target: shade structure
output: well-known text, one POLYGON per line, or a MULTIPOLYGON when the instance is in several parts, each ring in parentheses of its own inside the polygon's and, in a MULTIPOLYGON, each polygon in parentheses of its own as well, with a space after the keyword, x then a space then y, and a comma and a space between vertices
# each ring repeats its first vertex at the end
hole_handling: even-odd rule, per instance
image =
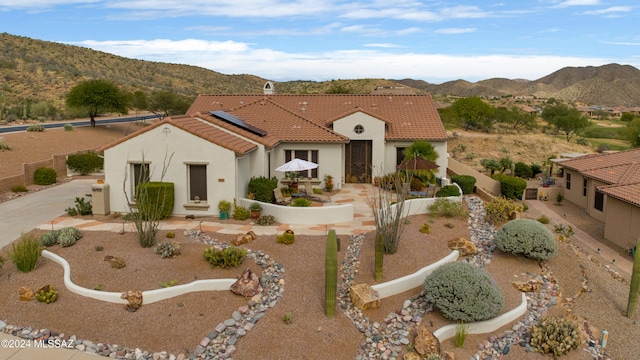
POLYGON ((301 171, 313 169, 317 168, 318 164, 308 161, 296 158, 276 168, 276 171, 287 172, 301 171))
POLYGON ((425 159, 421 157, 416 157, 411 159, 403 161, 397 166, 397 170, 431 170, 439 168, 439 165, 429 160, 425 159))

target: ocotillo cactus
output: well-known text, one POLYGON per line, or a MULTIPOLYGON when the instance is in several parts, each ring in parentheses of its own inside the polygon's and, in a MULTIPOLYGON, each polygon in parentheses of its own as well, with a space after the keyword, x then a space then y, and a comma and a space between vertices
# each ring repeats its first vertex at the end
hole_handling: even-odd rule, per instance
POLYGON ((334 317, 336 302, 337 278, 338 271, 337 248, 337 243, 335 230, 331 229, 328 235, 326 244, 325 267, 325 315, 330 318, 334 317))
POLYGON ((636 251, 634 257, 632 276, 630 285, 630 289, 627 310, 627 316, 630 318, 634 318, 637 306, 638 297, 638 293, 640 289, 640 250, 640 237, 636 246, 636 251))
POLYGON ((383 268, 384 246, 384 240, 382 234, 376 234, 375 241, 375 281, 382 281, 383 268))

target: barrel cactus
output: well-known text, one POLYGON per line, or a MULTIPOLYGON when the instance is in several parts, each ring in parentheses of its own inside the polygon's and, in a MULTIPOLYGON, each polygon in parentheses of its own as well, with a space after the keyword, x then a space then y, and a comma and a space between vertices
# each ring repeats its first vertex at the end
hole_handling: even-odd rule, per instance
POLYGON ((570 318, 564 317, 545 317, 539 325, 534 325, 531 331, 531 345, 535 351, 545 354, 553 354, 554 358, 566 354, 570 351, 577 348, 580 343, 580 332, 578 324, 570 318))

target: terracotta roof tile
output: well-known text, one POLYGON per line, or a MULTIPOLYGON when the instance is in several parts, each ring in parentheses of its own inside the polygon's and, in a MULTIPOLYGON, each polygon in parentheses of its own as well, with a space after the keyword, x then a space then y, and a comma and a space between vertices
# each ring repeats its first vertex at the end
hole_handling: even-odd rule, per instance
MULTIPOLYGON (((443 141, 447 139, 447 135, 438 113, 433 99, 428 95, 277 95, 200 95, 194 102, 186 114, 193 114, 197 112, 206 113, 213 110, 228 110, 236 109, 259 100, 269 100, 275 104, 316 124, 324 127, 342 115, 360 111, 386 122, 388 129, 386 136, 386 140, 428 140, 443 141)), ((255 116, 259 116, 258 109, 254 108, 250 111, 256 111, 255 116)), ((254 117, 247 113, 243 113, 247 117, 254 117)))
POLYGON ((604 154, 595 154, 587 155, 572 159, 566 160, 561 162, 561 166, 570 169, 580 172, 612 166, 629 164, 635 162, 640 162, 640 149, 632 149, 630 150, 604 154))
POLYGON ((598 189, 605 194, 612 197, 639 207, 640 207, 640 182, 636 183, 606 186, 598 189))

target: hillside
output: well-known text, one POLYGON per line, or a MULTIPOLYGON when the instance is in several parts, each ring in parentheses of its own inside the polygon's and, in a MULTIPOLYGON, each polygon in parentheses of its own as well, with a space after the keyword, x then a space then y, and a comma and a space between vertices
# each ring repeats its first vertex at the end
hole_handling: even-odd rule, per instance
MULTIPOLYGON (((148 93, 164 89, 170 89, 182 95, 192 97, 204 93, 217 93, 236 94, 261 93, 263 84, 268 80, 249 74, 227 75, 207 69, 194 66, 146 61, 126 58, 82 47, 32 39, 5 33, 0 33, 0 71, 3 81, 0 90, 0 119, 10 113, 21 114, 24 104, 43 102, 59 110, 64 109, 64 99, 69 90, 80 81, 99 78, 111 80, 126 90, 131 92, 140 90, 148 93)), ((354 93, 387 93, 375 89, 379 87, 391 88, 404 87, 401 93, 432 93, 436 98, 449 95, 460 96, 502 97, 519 94, 532 94, 543 98, 554 97, 563 101, 612 106, 621 105, 640 106, 640 70, 628 65, 610 64, 598 67, 572 67, 562 69, 535 81, 494 78, 473 83, 463 80, 452 81, 441 84, 431 84, 422 80, 408 79, 399 80, 383 79, 348 79, 319 82, 301 80, 276 83, 276 92, 281 93, 326 93, 338 90, 354 93)))

